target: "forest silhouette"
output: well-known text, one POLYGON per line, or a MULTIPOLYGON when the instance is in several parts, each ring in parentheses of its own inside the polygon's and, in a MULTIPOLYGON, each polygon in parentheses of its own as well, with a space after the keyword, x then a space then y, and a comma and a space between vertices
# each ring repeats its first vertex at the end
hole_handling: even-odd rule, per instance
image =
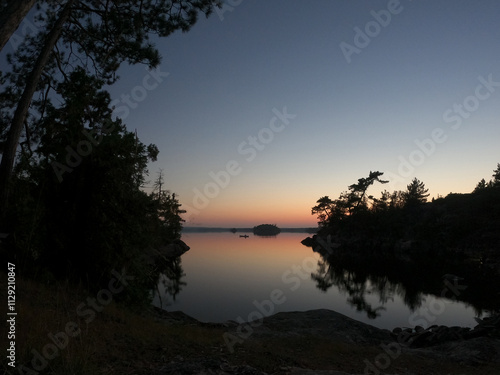
POLYGON ((443 287, 443 275, 462 275, 458 279, 466 280, 467 288, 456 297, 473 305, 479 315, 484 310, 494 311, 500 309, 499 287, 500 283, 498 245, 500 238, 500 162, 489 181, 482 179, 471 194, 451 194, 426 202, 429 195, 424 183, 414 178, 405 191, 383 192, 379 198, 367 194, 368 188, 376 182, 384 184, 381 172, 370 172, 368 177, 360 179, 334 200, 326 196, 319 198, 312 210, 319 220, 318 234, 303 241, 304 245, 311 247, 323 257, 317 270, 312 276, 318 288, 325 291, 334 285, 349 295, 348 302, 372 318, 377 317, 387 299, 398 293, 412 310, 421 304, 423 294, 430 293, 439 296, 443 287), (378 293, 381 305, 375 308, 366 302, 367 293, 378 293))

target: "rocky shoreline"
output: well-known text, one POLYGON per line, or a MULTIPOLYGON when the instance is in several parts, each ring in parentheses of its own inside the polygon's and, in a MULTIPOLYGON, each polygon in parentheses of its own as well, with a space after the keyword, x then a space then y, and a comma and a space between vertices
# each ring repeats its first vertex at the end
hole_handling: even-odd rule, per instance
POLYGON ((454 326, 452 327, 433 325, 426 329, 418 325, 413 328, 404 328, 398 327, 393 329, 392 336, 399 342, 407 346, 412 348, 431 347, 443 343, 453 341, 461 341, 473 339, 481 337, 488 337, 500 340, 500 314, 491 317, 487 317, 483 319, 476 318, 478 323, 474 328, 454 326))
POLYGON ((271 374, 249 365, 234 365, 231 359, 256 347, 270 347, 277 344, 288 350, 297 351, 297 359, 307 351, 309 346, 318 346, 338 348, 327 355, 321 355, 321 368, 306 368, 300 362, 284 364, 272 374, 312 375, 345 374, 440 374, 439 370, 428 372, 414 372, 411 363, 425 364, 438 362, 449 363, 449 368, 460 369, 460 374, 500 373, 500 317, 484 318, 474 329, 457 327, 432 326, 426 329, 417 325, 414 329, 397 327, 391 331, 375 327, 355 320, 331 310, 321 309, 301 312, 282 312, 267 317, 261 320, 243 324, 233 322, 219 323, 202 323, 180 312, 170 313, 158 311, 158 318, 173 323, 216 327, 224 331, 225 345, 220 346, 220 355, 206 357, 188 358, 178 357, 151 375, 179 374, 184 375, 204 374, 217 375, 262 375, 271 374), (346 362, 351 364, 349 371, 339 372, 337 365, 346 362), (393 367, 399 369, 398 372, 390 371, 393 367), (323 362, 331 365, 326 368, 323 362), (462 366, 469 366, 472 371, 462 366))

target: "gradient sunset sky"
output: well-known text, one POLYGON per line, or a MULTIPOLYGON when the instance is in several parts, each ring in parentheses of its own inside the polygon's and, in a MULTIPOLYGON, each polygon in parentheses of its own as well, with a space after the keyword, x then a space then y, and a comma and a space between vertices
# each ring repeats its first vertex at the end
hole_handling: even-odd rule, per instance
POLYGON ((150 180, 154 179, 158 170, 163 168, 167 188, 176 193, 187 212, 185 226, 242 227, 272 222, 282 227, 315 226, 318 220, 310 212, 317 199, 325 195, 335 198, 351 184, 375 170, 382 171, 391 183, 372 187, 369 193, 378 196, 382 190, 403 190, 414 176, 424 182, 432 196, 471 192, 481 178, 489 180, 500 159, 500 23, 500 2, 493 0, 350 1, 302 0, 232 0, 208 19, 203 18, 187 33, 177 33, 156 43, 164 59, 153 77, 143 66, 125 66, 120 70, 121 80, 110 90, 115 101, 115 113, 123 118, 129 130, 136 129, 142 142, 155 144, 161 149, 158 161, 150 165, 150 180))

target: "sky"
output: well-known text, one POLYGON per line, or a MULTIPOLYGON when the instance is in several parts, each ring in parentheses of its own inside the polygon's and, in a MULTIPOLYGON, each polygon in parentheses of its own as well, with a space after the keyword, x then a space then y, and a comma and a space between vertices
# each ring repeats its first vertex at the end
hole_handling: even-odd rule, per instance
POLYGON ((317 220, 310 211, 319 198, 326 195, 336 198, 359 178, 368 176, 370 171, 381 171, 391 183, 371 186, 369 193, 379 197, 381 190, 404 190, 414 177, 424 182, 432 196, 471 192, 481 178, 489 180, 500 159, 500 63, 500 24, 500 2, 492 0, 335 1, 319 0, 225 0, 225 6, 206 19, 202 16, 187 34, 179 32, 155 42, 163 59, 157 70, 151 72, 141 65, 121 67, 119 82, 110 88, 116 116, 120 116, 131 132, 136 128, 142 143, 155 143, 161 151, 157 161, 149 165, 150 181, 154 180, 159 170, 163 170, 167 188, 176 194, 187 212, 185 226, 245 227, 271 222, 281 227, 316 226, 317 220))

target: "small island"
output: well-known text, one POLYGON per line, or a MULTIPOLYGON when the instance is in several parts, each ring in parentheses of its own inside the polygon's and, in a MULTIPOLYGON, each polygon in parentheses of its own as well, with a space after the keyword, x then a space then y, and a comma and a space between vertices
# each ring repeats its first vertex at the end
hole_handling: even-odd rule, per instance
POLYGON ((262 224, 257 226, 256 225, 253 229, 253 233, 256 235, 263 236, 274 236, 278 235, 281 231, 282 230, 276 226, 278 225, 274 224, 262 224))

